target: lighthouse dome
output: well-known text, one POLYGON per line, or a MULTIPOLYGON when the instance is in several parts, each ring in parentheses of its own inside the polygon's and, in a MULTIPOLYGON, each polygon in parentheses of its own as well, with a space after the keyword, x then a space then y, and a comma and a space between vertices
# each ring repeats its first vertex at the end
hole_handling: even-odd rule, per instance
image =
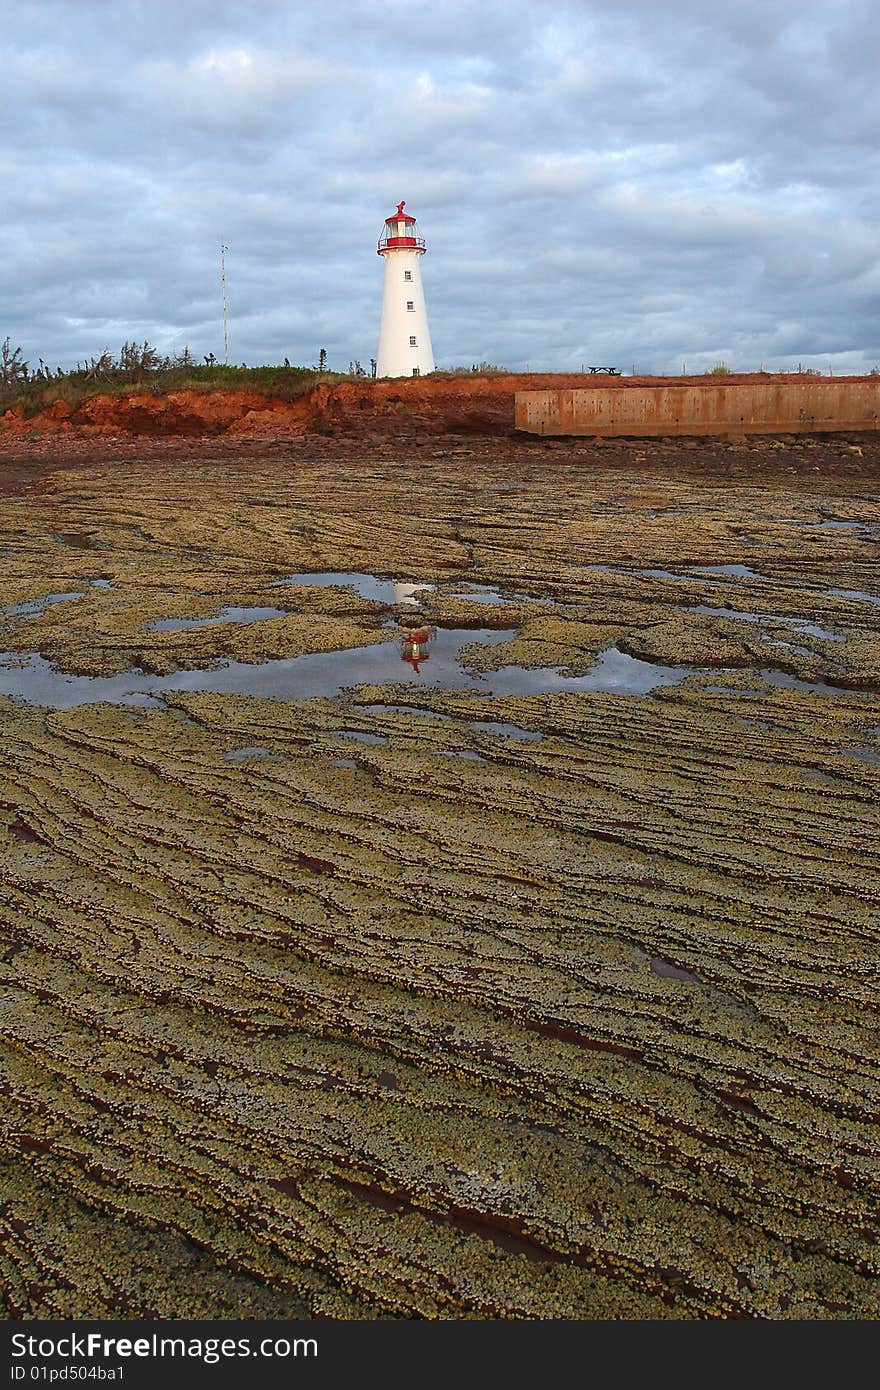
POLYGON ((386 218, 378 242, 377 253, 382 254, 390 250, 401 249, 416 250, 423 253, 426 249, 424 238, 419 236, 415 217, 404 212, 405 200, 401 200, 393 214, 386 218))

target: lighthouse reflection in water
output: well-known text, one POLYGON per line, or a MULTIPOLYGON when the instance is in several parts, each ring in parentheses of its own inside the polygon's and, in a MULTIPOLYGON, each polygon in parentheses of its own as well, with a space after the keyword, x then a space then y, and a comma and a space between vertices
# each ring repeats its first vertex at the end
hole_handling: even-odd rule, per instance
POLYGON ((416 628, 409 628, 404 631, 401 640, 401 659, 411 665, 415 673, 419 674, 420 664, 428 660, 430 654, 428 648, 429 644, 436 635, 436 628, 432 626, 423 626, 416 628))
MULTIPOLYGON (((436 627, 414 621, 403 626, 400 641, 400 654, 403 661, 410 665, 415 673, 419 675, 421 664, 429 659, 429 645, 436 637, 436 627)), ((420 609, 420 594, 432 591, 434 586, 430 584, 394 581, 394 598, 395 606, 402 608, 420 609)))
POLYGON ((432 592, 435 586, 429 583, 404 582, 394 580, 393 585, 393 601, 395 606, 417 608, 421 606, 420 594, 432 592))

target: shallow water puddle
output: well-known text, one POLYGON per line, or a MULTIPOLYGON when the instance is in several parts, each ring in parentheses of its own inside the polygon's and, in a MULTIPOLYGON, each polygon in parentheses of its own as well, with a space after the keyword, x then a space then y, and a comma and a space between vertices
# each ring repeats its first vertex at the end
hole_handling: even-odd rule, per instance
POLYGON ((252 664, 230 660, 209 669, 182 670, 160 677, 131 672, 107 678, 69 675, 57 671, 37 653, 24 657, 12 652, 0 656, 0 693, 56 709, 104 701, 121 704, 156 705, 165 691, 196 691, 253 695, 260 698, 294 700, 317 696, 333 697, 353 685, 398 683, 404 680, 442 689, 474 689, 490 696, 596 691, 643 695, 660 686, 680 683, 693 673, 692 667, 665 667, 633 658, 614 648, 602 652, 592 670, 582 675, 569 675, 558 669, 506 666, 480 675, 466 671, 458 659, 462 647, 470 643, 490 645, 510 640, 514 630, 456 629, 436 631, 416 669, 397 643, 386 642, 349 650, 307 655, 252 664))
POLYGON ((864 763, 880 765, 880 751, 874 749, 869 746, 846 748, 841 751, 845 756, 864 763))
POLYGON ((568 675, 558 669, 540 668, 532 669, 510 666, 488 673, 479 686, 492 696, 505 696, 567 692, 599 692, 644 695, 661 686, 679 684, 695 673, 696 668, 688 666, 665 666, 640 660, 612 647, 602 652, 591 670, 582 675, 568 675))
POLYGON ((766 577, 744 565, 738 564, 710 565, 687 565, 683 572, 654 567, 637 568, 632 566, 591 564, 583 568, 595 571, 682 582, 690 582, 705 576, 712 577, 717 576, 721 579, 730 578, 742 578, 766 581, 766 577))
POLYGON ((812 655, 811 649, 802 645, 789 642, 779 639, 770 639, 767 634, 762 632, 760 634, 761 640, 765 641, 768 646, 788 650, 798 655, 808 657, 812 655))
POLYGON ((455 591, 450 597, 477 603, 497 605, 517 605, 525 603, 541 603, 547 601, 529 595, 517 594, 505 597, 500 594, 498 586, 473 584, 455 591))
POLYGON ((676 966, 660 957, 653 956, 650 960, 650 968, 654 973, 663 978, 673 979, 702 986, 703 982, 696 974, 676 966))
MULTIPOLYGON (((831 697, 840 698, 847 696, 866 696, 868 692, 856 690, 849 687, 835 686, 819 682, 807 682, 780 670, 763 669, 754 673, 768 686, 794 690, 831 697)), ((731 686, 713 685, 703 687, 705 693, 727 695, 732 697, 758 699, 766 697, 767 690, 739 688, 731 686)))
POLYGON ((723 564, 719 565, 710 565, 688 566, 689 574, 699 575, 703 574, 727 577, 744 578, 765 581, 767 577, 742 564, 723 564))
POLYGON ((809 530, 846 530, 861 533, 865 539, 873 539, 877 531, 877 526, 872 523, 855 520, 827 519, 816 521, 805 520, 788 517, 776 518, 777 524, 786 524, 809 530))
POLYGON ((148 707, 162 707, 162 701, 150 693, 159 687, 159 678, 128 672, 109 677, 91 677, 66 674, 55 670, 50 663, 38 654, 1 653, 0 658, 0 694, 45 707, 64 709, 91 703, 107 703, 148 707))
POLYGON ((181 670, 161 677, 133 671, 110 677, 77 676, 58 672, 41 655, 0 654, 0 693, 56 708, 66 708, 85 703, 158 704, 164 691, 176 690, 255 695, 261 698, 293 700, 317 696, 334 696, 350 685, 395 683, 415 677, 426 684, 458 688, 474 685, 476 679, 464 672, 457 660, 461 647, 471 641, 489 644, 509 640, 514 630, 439 630, 429 647, 429 656, 415 673, 412 663, 404 660, 397 642, 383 642, 353 649, 252 663, 229 660, 208 669, 181 670))
POLYGON ((682 571, 673 571, 664 568, 650 567, 637 568, 632 566, 616 565, 590 564, 582 567, 589 570, 609 573, 661 579, 679 582, 690 582, 704 576, 724 578, 743 578, 766 582, 766 577, 744 565, 738 564, 708 565, 686 565, 682 571))
POLYGON ((371 733, 366 731, 346 730, 336 730, 334 736, 354 740, 369 745, 386 745, 388 736, 371 733))
POLYGON ((436 588, 433 584, 425 582, 392 580, 361 572, 323 572, 297 573, 272 582, 269 587, 295 586, 300 587, 352 587, 363 598, 389 605, 418 606, 420 594, 431 592, 436 588))
POLYGON ((170 618, 153 620, 145 625, 146 631, 171 631, 203 627, 225 623, 233 623, 248 624, 266 619, 289 616, 288 611, 266 606, 246 607, 227 606, 223 608, 215 616, 199 618, 170 618))
MULTIPOLYGON (((418 607, 424 595, 436 592, 437 587, 433 582, 392 580, 361 572, 317 572, 294 574, 272 583, 271 587, 286 586, 353 587, 361 597, 391 606, 418 607)), ((498 605, 528 603, 539 603, 545 601, 529 595, 517 594, 502 596, 497 585, 460 583, 450 597, 476 603, 498 605)))
MULTIPOLYGON (((479 674, 466 670, 460 660, 461 649, 469 644, 495 645, 513 639, 516 630, 424 628, 419 634, 396 629, 397 641, 386 641, 352 649, 251 663, 227 660, 207 669, 181 670, 159 677, 134 671, 106 678, 68 675, 54 670, 40 655, 0 654, 0 693, 56 708, 105 701, 118 704, 156 706, 166 691, 196 691, 252 695, 262 699, 295 700, 318 696, 332 697, 354 685, 411 683, 448 690, 473 690, 495 697, 566 692, 607 692, 643 696, 660 687, 680 683, 696 672, 692 666, 665 666, 634 658, 613 647, 602 652, 590 670, 577 675, 560 668, 526 668, 512 664, 479 674)), ((293 575, 277 583, 352 584, 363 597, 404 604, 418 602, 416 595, 434 587, 409 581, 386 580, 356 571, 293 575)), ((226 607, 210 618, 162 618, 149 623, 149 630, 161 631, 285 617, 285 610, 271 607, 226 607)), ((52 603, 84 596, 79 594, 53 594, 10 607, 9 616, 33 616, 52 603)), ((763 672, 766 682, 826 694, 841 694, 833 687, 799 681, 780 672, 763 672)), ((795 630, 835 640, 837 635, 804 620, 778 618, 795 630)), ((498 602, 496 586, 474 585, 459 593, 481 602, 498 602)), ((698 606, 693 610, 767 623, 771 616, 698 606)), ((539 739, 540 735, 514 726, 494 727, 486 721, 485 731, 522 739, 539 739)), ((717 573, 753 574, 743 566, 703 567, 717 573)))
POLYGON ((815 636, 821 639, 831 641, 846 641, 844 636, 833 632, 807 620, 772 614, 762 614, 754 612, 745 612, 725 607, 715 607, 702 604, 696 605, 678 605, 678 611, 692 612, 712 616, 724 617, 759 624, 774 623, 790 627, 801 634, 815 636))
POLYGON ((527 730, 515 724, 491 721, 468 721, 467 725, 471 730, 493 734, 522 741, 540 741, 544 738, 541 732, 527 730))
POLYGON ((28 843, 44 843, 39 835, 29 826, 25 822, 18 818, 5 827, 7 831, 12 837, 21 842, 28 843))
POLYGON ((880 596, 857 590, 851 590, 840 588, 830 588, 823 591, 828 594, 858 601, 870 603, 875 605, 880 604, 880 596))
MULTIPOLYGON (((747 579, 765 583, 771 582, 768 577, 740 564, 730 564, 714 566, 688 566, 686 572, 680 573, 658 568, 633 569, 628 567, 600 565, 596 564, 583 567, 591 570, 617 574, 626 574, 682 582, 690 582, 701 579, 712 581, 715 575, 721 580, 729 578, 747 579)), ((880 596, 863 591, 832 587, 817 590, 822 596, 835 596, 873 604, 880 604, 880 596)), ((800 620, 777 618, 776 621, 792 623, 800 620)), ((728 616, 741 617, 747 616, 733 610, 728 616)), ((846 640, 829 635, 824 640, 846 640)), ((708 608, 695 607, 695 611, 714 611, 708 608)), ((810 629, 805 626, 800 629, 806 633, 810 629)), ((771 615, 766 615, 763 620, 768 621, 771 615)), ((721 615, 723 610, 713 610, 721 615)))
POLYGON ((271 758, 275 756, 273 750, 263 747, 253 746, 238 748, 226 751, 223 755, 226 760, 232 762, 242 762, 254 759, 271 758))
POLYGON ((0 611, 0 618, 13 617, 19 617, 27 619, 39 616, 46 612, 48 608, 63 601, 80 599, 85 597, 85 593, 81 591, 69 593, 50 593, 38 599, 27 600, 12 604, 0 611))

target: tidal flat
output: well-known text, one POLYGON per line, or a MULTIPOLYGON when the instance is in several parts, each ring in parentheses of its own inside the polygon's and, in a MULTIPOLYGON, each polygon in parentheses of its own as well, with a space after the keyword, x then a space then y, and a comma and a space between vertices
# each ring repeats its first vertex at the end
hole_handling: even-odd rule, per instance
POLYGON ((489 441, 354 444, 307 438, 285 446, 202 444, 24 471, 0 498, 0 1052, 2 1062, 0 1283, 6 1318, 875 1319, 880 1305, 880 922, 878 916, 880 649, 877 638, 880 443, 759 441, 750 445, 489 441))

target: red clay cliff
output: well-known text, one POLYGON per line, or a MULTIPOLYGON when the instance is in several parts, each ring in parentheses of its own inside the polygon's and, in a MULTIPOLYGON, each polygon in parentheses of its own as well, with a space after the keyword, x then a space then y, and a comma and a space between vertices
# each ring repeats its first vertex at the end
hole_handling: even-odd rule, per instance
MULTIPOLYGON (((75 406, 57 400, 40 412, 26 417, 20 409, 6 411, 0 418, 0 444, 27 436, 50 435, 96 440, 121 435, 158 438, 227 435, 243 438, 280 438, 310 434, 362 437, 368 440, 414 434, 465 434, 506 436, 514 430, 514 399, 516 391, 599 386, 625 390, 636 385, 688 383, 713 380, 709 378, 618 377, 550 373, 396 379, 320 384, 290 402, 251 390, 186 390, 161 394, 133 389, 131 395, 96 395, 75 406)), ((760 374, 729 375, 722 379, 729 384, 781 379, 760 374)), ((804 375, 781 378, 805 383, 829 379, 804 375)))

